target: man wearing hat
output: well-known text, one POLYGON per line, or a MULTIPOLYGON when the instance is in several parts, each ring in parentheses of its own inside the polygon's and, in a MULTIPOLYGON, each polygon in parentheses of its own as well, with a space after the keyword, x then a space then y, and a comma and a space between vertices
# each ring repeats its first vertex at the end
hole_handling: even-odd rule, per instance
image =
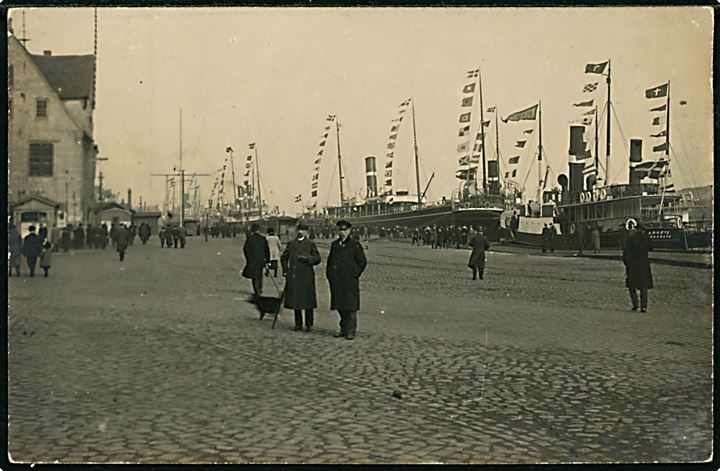
POLYGON ((29 234, 24 239, 22 249, 23 254, 26 258, 27 263, 30 273, 30 277, 34 277, 35 268, 36 268, 37 259, 40 255, 42 251, 42 241, 36 233, 36 227, 32 225, 28 227, 29 234))
POLYGON ((267 241, 259 232, 259 224, 253 223, 250 229, 250 233, 247 237, 243 247, 243 251, 246 261, 246 265, 242 273, 243 277, 251 279, 254 294, 260 296, 262 292, 263 270, 269 262, 270 255, 269 248, 267 241))
POLYGON ((641 312, 646 312, 648 301, 648 289, 653 288, 653 281, 648 254, 650 247, 650 239, 643 225, 637 222, 633 219, 629 219, 626 223, 626 227, 628 231, 626 244, 623 251, 623 261, 626 268, 626 287, 628 288, 632 304, 632 311, 637 311, 639 307, 641 312), (639 303, 637 293, 638 289, 640 293, 639 303))
POLYGON ((305 309, 305 332, 313 331, 314 319, 314 310, 317 306, 314 266, 319 264, 321 259, 315 243, 308 238, 309 227, 301 221, 297 227, 297 238, 290 241, 281 256, 283 275, 287 277, 285 290, 284 307, 294 310, 295 320, 294 332, 302 330, 303 324, 302 310, 305 309))
POLYGON ((361 243, 350 236, 351 222, 341 220, 336 223, 339 238, 332 243, 327 262, 326 275, 330 286, 331 296, 331 310, 338 310, 340 317, 340 332, 334 336, 338 338, 343 337, 350 341, 355 338, 357 326, 357 315, 360 305, 359 278, 366 267, 367 263, 366 257, 361 243))

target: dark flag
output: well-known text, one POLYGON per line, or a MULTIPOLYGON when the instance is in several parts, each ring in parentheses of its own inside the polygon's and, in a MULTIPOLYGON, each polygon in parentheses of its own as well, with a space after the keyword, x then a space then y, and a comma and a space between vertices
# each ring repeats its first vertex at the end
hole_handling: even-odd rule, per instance
POLYGON ((662 130, 662 131, 656 134, 651 135, 651 137, 662 137, 666 136, 666 130, 662 130))
POLYGON ((515 146, 519 148, 524 148, 526 141, 524 140, 518 140, 515 146))
POLYGON ((577 103, 574 103, 573 106, 580 107, 592 107, 594 103, 594 100, 590 100, 586 101, 577 103))
POLYGON ((469 122, 471 117, 471 114, 472 113, 468 112, 460 115, 459 120, 460 123, 465 123, 469 122))
POLYGON ((521 156, 517 155, 509 158, 509 164, 518 164, 519 162, 520 157, 521 156))
POLYGON ((471 83, 466 85, 465 85, 463 89, 463 93, 474 93, 475 87, 475 83, 471 83))
POLYGON ((604 73, 605 67, 607 66, 608 62, 602 62, 604 63, 592 64, 587 64, 585 69, 585 73, 601 74, 604 73))
POLYGON ((653 152, 663 152, 667 151, 667 143, 664 143, 653 147, 653 152))
POLYGON ((667 106, 667 104, 664 104, 662 105, 649 110, 652 112, 661 112, 666 110, 667 106))
POLYGON ((655 98, 666 97, 668 92, 668 88, 669 82, 647 90, 646 89, 645 94, 646 98, 650 99, 655 98))
POLYGON ((463 98, 461 104, 462 107, 468 107, 472 106, 474 96, 469 96, 467 97, 463 98))

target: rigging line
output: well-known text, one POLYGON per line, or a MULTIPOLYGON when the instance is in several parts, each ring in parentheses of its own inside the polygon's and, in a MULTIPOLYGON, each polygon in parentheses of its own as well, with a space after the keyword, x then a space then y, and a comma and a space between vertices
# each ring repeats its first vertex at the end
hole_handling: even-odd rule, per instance
MULTIPOLYGON (((332 184, 331 184, 327 187, 325 201, 324 205, 329 207, 329 196, 332 188, 332 184)), ((332 182, 336 174, 338 162, 337 164, 337 162, 338 161, 333 159, 334 161, 332 174, 330 176, 329 182, 332 182)), ((319 183, 318 185, 319 188, 319 183)), ((319 178, 318 181, 319 182, 319 178)))
MULTIPOLYGON (((680 170, 683 175, 687 174, 690 178, 686 178, 686 183, 691 187, 700 187, 694 177, 694 173, 692 171, 692 165, 689 165, 690 169, 691 170, 686 173, 684 169, 685 168, 684 164, 680 170)), ((682 159, 676 157, 680 154, 675 152, 675 147, 671 144, 670 149, 676 158, 672 160, 677 163, 679 167, 682 159)), ((676 130, 675 135, 679 134, 676 130)), ((684 142, 681 143, 684 147, 684 142)), ((683 162, 688 164, 690 162, 683 162)), ((682 136, 680 140, 682 141, 682 136)))
MULTIPOLYGON (((526 183, 530 173, 533 169, 534 166, 532 164, 528 166, 528 170, 525 177, 523 181, 522 188, 524 191, 526 183)), ((535 153, 533 153, 533 160, 536 156, 535 153)))
MULTIPOLYGON (((698 186, 693 170, 693 166, 685 158, 685 162, 682 164, 688 164, 689 170, 686 174, 689 176, 688 181, 694 187, 698 186)), ((681 147, 686 158, 690 154, 688 154, 687 149, 684 138, 683 133, 678 131, 677 126, 676 127, 674 133, 680 137, 681 147)), ((670 144, 670 149, 674 152, 674 147, 670 144)), ((684 159, 675 159, 679 162, 684 159)), ((676 157, 680 154, 675 153, 676 157)), ((684 172, 683 170, 680 171, 684 172)))
MULTIPOLYGON (((622 128, 619 124, 619 119, 615 110, 615 106, 611 106, 612 112, 615 114, 616 120, 618 123, 618 131, 620 132, 623 146, 625 150, 625 155, 629 155, 629 149, 627 139, 622 128)), ((613 177, 613 181, 618 181, 618 176, 622 174, 626 170, 626 166, 621 166, 620 170, 616 172, 616 173, 613 177)), ((606 187, 610 182, 605 182, 606 187)))

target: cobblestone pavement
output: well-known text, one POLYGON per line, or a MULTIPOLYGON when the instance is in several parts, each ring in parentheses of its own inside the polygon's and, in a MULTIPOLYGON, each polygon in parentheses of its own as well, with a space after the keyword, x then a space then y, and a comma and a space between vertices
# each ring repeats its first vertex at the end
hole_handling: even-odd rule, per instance
POLYGON ((328 311, 329 295, 323 272, 329 241, 318 241, 324 263, 316 270, 319 301, 315 332, 291 333, 292 313, 284 310, 274 331, 269 318, 259 321, 254 307, 244 302, 250 291, 249 280, 242 279, 241 239, 203 241, 195 237, 185 250, 133 245, 122 264, 111 250, 57 254, 50 278, 11 278, 9 284, 9 451, 12 460, 26 462, 130 462, 407 463, 660 462, 708 460, 712 435, 712 270, 656 265, 648 314, 630 313, 621 262, 491 251, 484 281, 471 281, 466 250, 439 250, 380 240, 368 243, 369 266, 361 281, 362 301, 357 340, 333 339, 338 314, 328 311))

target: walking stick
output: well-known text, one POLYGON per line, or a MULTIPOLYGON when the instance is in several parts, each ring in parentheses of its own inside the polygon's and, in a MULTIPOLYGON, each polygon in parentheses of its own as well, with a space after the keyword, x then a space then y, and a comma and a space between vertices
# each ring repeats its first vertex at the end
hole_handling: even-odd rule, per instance
POLYGON ((282 291, 280 291, 277 284, 274 279, 274 277, 270 277, 271 280, 276 290, 280 295, 277 308, 275 314, 271 329, 274 329, 276 323, 279 316, 279 313, 282 308, 282 302, 283 302, 287 286, 287 281, 282 291))

